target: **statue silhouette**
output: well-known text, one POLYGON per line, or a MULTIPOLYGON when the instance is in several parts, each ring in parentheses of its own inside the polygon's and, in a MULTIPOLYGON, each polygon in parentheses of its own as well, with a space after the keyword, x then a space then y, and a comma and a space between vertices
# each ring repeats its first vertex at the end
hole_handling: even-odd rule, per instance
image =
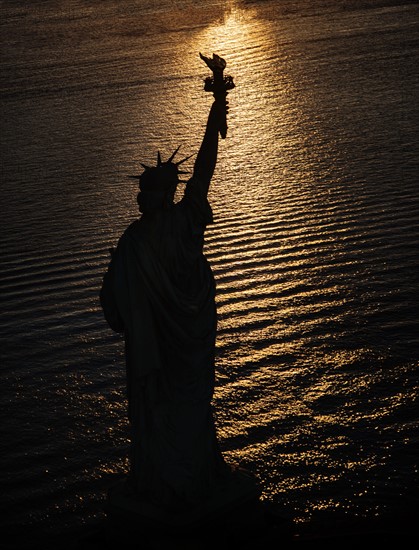
POLYGON ((258 497, 259 489, 253 477, 227 463, 222 455, 217 438, 212 407, 215 379, 215 353, 217 322, 215 298, 216 288, 211 268, 203 252, 205 229, 212 221, 212 211, 208 199, 208 190, 216 166, 220 128, 224 128, 228 106, 225 93, 218 93, 211 106, 204 136, 193 167, 193 174, 187 182, 182 199, 175 203, 174 198, 182 171, 178 168, 186 159, 176 162, 177 149, 166 162, 162 160, 159 152, 155 168, 144 165, 144 172, 138 177, 140 190, 137 199, 141 216, 128 227, 119 240, 103 279, 100 298, 105 318, 113 331, 124 333, 127 379, 128 413, 131 429, 130 472, 123 484, 109 492, 109 504, 115 508, 134 510, 141 515, 152 515, 169 522, 186 523, 229 502, 258 497))

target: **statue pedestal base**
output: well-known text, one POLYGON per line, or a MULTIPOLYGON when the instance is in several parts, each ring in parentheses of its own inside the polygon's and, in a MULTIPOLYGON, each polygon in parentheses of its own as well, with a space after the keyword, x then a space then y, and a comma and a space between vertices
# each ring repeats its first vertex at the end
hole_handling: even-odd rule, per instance
POLYGON ((140 499, 128 489, 124 481, 117 484, 108 491, 106 510, 109 537, 120 543, 137 541, 146 543, 151 548, 168 548, 167 543, 172 548, 186 548, 190 546, 196 548, 206 548, 206 544, 212 545, 222 537, 223 541, 233 540, 237 541, 265 530, 266 520, 260 500, 260 487, 251 475, 241 473, 218 485, 211 498, 192 508, 167 511, 140 499))

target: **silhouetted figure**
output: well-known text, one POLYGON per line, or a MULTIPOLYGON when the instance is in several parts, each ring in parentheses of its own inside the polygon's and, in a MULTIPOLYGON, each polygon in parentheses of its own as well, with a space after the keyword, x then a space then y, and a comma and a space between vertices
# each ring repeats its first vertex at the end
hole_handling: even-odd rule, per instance
POLYGON ((191 502, 207 491, 212 477, 224 466, 217 446, 210 402, 214 387, 214 356, 216 329, 215 286, 211 270, 203 254, 204 230, 212 218, 207 193, 216 162, 218 135, 218 119, 224 108, 221 103, 213 102, 203 144, 196 160, 192 178, 188 181, 183 199, 175 205, 173 201, 178 181, 178 164, 171 161, 163 162, 159 159, 157 167, 147 168, 140 178, 140 192, 137 198, 142 217, 129 226, 119 241, 103 283, 101 300, 106 319, 114 331, 125 332, 129 409, 133 441, 131 469, 132 483, 138 491, 158 502, 170 503, 179 499, 191 502))
POLYGON ((184 512, 214 507, 221 500, 255 496, 260 493, 253 479, 233 470, 224 460, 217 441, 212 406, 215 377, 215 349, 217 322, 214 279, 210 266, 203 253, 204 235, 207 225, 212 222, 212 212, 207 195, 216 164, 220 128, 224 126, 227 108, 226 94, 220 94, 211 106, 204 137, 195 162, 192 176, 187 182, 183 197, 178 203, 173 202, 179 179, 179 162, 173 161, 178 150, 164 163, 158 153, 157 167, 142 166, 146 169, 139 177, 138 205, 142 215, 127 228, 117 245, 104 278, 100 296, 105 318, 114 331, 123 332, 125 339, 129 416, 132 432, 130 475, 122 494, 135 496, 136 501, 151 504, 164 513, 180 515, 184 512))
POLYGON ((147 525, 150 519, 160 525, 185 526, 227 517, 226 511, 243 517, 243 507, 249 509, 248 502, 258 502, 260 490, 254 478, 246 472, 225 462, 218 443, 212 407, 215 379, 215 349, 217 325, 214 278, 210 266, 203 253, 205 229, 212 221, 212 211, 208 199, 208 190, 216 167, 219 137, 226 138, 227 91, 235 86, 231 77, 224 77, 225 61, 213 53, 213 59, 200 55, 215 76, 205 79, 205 90, 213 93, 215 100, 211 107, 203 140, 194 164, 192 177, 188 180, 181 201, 173 202, 182 171, 178 168, 186 159, 174 161, 179 148, 164 162, 158 152, 156 167, 142 165, 145 171, 138 176, 140 191, 137 198, 141 216, 129 226, 119 240, 103 279, 100 298, 106 320, 113 330, 124 334, 128 400, 128 413, 131 429, 130 471, 126 480, 108 492, 108 510, 124 524, 122 530, 138 527, 138 522, 147 525))

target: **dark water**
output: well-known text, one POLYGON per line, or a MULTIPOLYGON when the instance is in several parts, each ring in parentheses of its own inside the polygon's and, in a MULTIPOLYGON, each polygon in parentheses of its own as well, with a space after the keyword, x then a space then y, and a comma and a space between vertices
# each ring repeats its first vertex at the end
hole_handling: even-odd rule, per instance
POLYGON ((185 155, 198 150, 211 100, 201 85, 207 71, 197 52, 223 54, 238 87, 230 93, 229 134, 222 144, 210 195, 216 221, 207 233, 206 250, 218 284, 219 327, 215 405, 220 442, 227 457, 257 472, 265 489, 263 495, 304 524, 374 518, 414 517, 419 506, 418 389, 419 345, 419 115, 419 2, 374 1, 252 2, 177 2, 58 0, 41 2, 0 1, 1 15, 1 293, 1 490, 3 530, 57 532, 102 518, 104 495, 115 476, 127 471, 127 435, 123 342, 106 327, 97 298, 110 247, 137 214, 135 182, 125 177, 139 171, 139 162, 152 163, 158 148, 166 157, 180 144, 185 155))

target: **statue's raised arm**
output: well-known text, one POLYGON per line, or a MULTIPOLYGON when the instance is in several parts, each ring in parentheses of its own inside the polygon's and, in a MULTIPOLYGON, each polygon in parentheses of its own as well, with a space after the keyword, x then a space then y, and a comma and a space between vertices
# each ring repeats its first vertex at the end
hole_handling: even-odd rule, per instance
POLYGON ((207 191, 216 166, 218 150, 219 134, 220 128, 225 118, 227 111, 227 103, 225 98, 219 98, 214 101, 211 107, 207 122, 206 128, 203 140, 194 165, 194 178, 205 186, 207 191))
POLYGON ((226 61, 215 53, 212 58, 207 57, 200 53, 201 58, 211 70, 213 75, 205 79, 205 91, 213 93, 214 99, 208 118, 204 137, 195 162, 193 182, 199 181, 202 186, 205 193, 207 192, 212 177, 214 172, 217 160, 219 134, 222 138, 226 138, 227 128, 227 124, 226 120, 228 109, 227 92, 235 86, 231 76, 224 76, 223 72, 226 66, 226 61))

